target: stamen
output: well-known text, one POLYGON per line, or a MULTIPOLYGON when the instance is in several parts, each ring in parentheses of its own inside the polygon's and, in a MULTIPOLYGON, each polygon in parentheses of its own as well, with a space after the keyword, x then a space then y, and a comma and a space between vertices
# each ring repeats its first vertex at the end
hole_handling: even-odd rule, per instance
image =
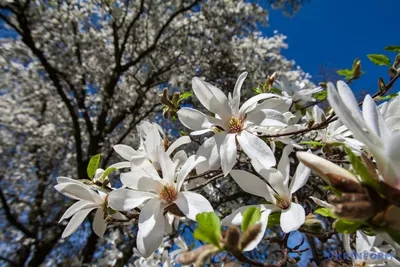
POLYGON ((175 188, 176 187, 169 185, 171 186, 164 186, 160 193, 160 198, 164 200, 168 203, 171 203, 176 200, 177 196, 177 192, 175 188))
POLYGON ((242 131, 243 129, 243 121, 241 119, 234 117, 232 117, 230 121, 229 130, 230 133, 238 133, 242 131))

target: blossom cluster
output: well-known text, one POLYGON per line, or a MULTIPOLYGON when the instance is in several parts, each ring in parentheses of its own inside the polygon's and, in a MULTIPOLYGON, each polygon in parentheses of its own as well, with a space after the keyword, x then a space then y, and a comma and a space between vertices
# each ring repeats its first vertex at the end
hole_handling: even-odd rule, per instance
MULTIPOLYGON (((221 174, 219 179, 228 179, 228 174, 244 192, 264 199, 253 205, 240 207, 219 222, 228 229, 225 234, 217 237, 213 248, 205 246, 204 250, 210 255, 225 249, 241 260, 240 253, 255 249, 265 235, 271 214, 278 214, 280 229, 287 234, 298 229, 310 233, 309 222, 319 222, 315 215, 324 215, 335 219, 335 231, 349 234, 349 228, 341 230, 340 226, 346 223, 357 230, 357 242, 368 241, 370 246, 357 245, 357 249, 369 250, 373 248, 371 237, 364 234, 363 230, 367 230, 394 247, 398 246, 396 239, 391 233, 400 231, 400 205, 396 198, 400 191, 400 135, 397 131, 400 120, 399 96, 377 107, 374 97, 367 95, 362 103, 362 112, 354 95, 348 85, 342 81, 337 81, 337 88, 331 82, 321 87, 308 87, 304 84, 291 82, 285 78, 269 77, 266 89, 251 97, 241 104, 241 90, 247 76, 246 71, 239 76, 232 92, 226 96, 220 89, 198 77, 193 78, 192 87, 194 95, 209 114, 190 107, 177 107, 176 116, 183 125, 192 131, 189 135, 183 135, 172 143, 158 124, 144 121, 137 127, 141 143, 137 149, 119 143, 112 148, 124 160, 100 170, 95 158, 88 168, 97 168, 90 180, 76 180, 59 176, 55 189, 67 197, 78 200, 65 212, 60 221, 72 217, 64 231, 63 238, 71 235, 79 226, 92 210, 97 210, 93 220, 93 230, 100 238, 105 234, 108 222, 129 221, 137 225, 136 246, 139 253, 145 258, 150 257, 162 244, 165 234, 178 229, 180 221, 184 218, 198 222, 201 229, 200 214, 215 212, 208 198, 191 189, 191 176, 204 177, 211 172, 221 174), (311 212, 296 195, 308 182, 312 170, 329 184, 332 191, 338 194, 331 197, 331 204, 310 195, 314 202, 311 212), (328 160, 334 156, 334 149, 346 152, 350 163, 344 169, 328 160), (206 134, 208 137, 200 145, 196 153, 189 156, 181 147, 193 143, 193 139, 206 134), (317 105, 316 97, 325 92, 332 109, 326 113, 317 105), (242 225, 243 237, 240 246, 232 245, 232 241, 238 225, 242 225), (239 168, 243 154, 251 166, 247 171, 239 168), (119 179, 121 186, 107 176, 116 170, 120 172, 119 179), (248 220, 249 209, 259 214, 250 227, 248 220), (316 156, 322 146, 323 157, 316 156), (297 157, 290 157, 295 150, 297 157)), ((176 258, 177 262, 190 264, 198 261, 201 254, 193 251, 176 258)), ((344 235, 345 250, 351 255, 349 236, 344 235)), ((174 260, 164 255, 164 264, 172 264, 174 260)), ((397 260, 393 257, 392 262, 396 264, 397 260)))

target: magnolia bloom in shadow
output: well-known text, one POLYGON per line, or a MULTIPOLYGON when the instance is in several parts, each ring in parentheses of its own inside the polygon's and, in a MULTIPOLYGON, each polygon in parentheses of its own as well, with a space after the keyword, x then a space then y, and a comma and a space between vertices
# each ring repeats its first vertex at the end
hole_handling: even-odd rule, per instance
POLYGON ((121 189, 115 190, 109 194, 108 203, 113 209, 120 210, 131 210, 142 205, 139 217, 139 230, 137 236, 137 247, 140 253, 145 257, 150 256, 160 245, 167 227, 168 221, 165 217, 167 212, 171 213, 178 216, 185 216, 191 220, 195 220, 197 214, 201 212, 211 212, 214 210, 208 200, 198 193, 181 190, 183 184, 185 179, 195 166, 206 159, 202 157, 191 156, 182 166, 178 172, 176 167, 166 153, 162 148, 158 148, 158 155, 160 166, 162 173, 162 179, 158 175, 152 175, 157 171, 149 172, 147 177, 137 176, 132 172, 120 175, 125 176, 124 180, 129 182, 129 187, 135 190, 125 189, 121 189))
MULTIPOLYGON (((62 235, 62 238, 67 237, 76 231, 90 212, 95 209, 97 209, 93 222, 92 227, 96 235, 103 237, 108 223, 104 220, 107 213, 107 194, 99 190, 93 190, 90 186, 86 185, 79 181, 66 177, 58 177, 57 180, 58 184, 54 188, 62 194, 73 199, 78 200, 78 202, 74 203, 71 207, 67 209, 60 220, 60 222, 65 219, 72 217, 62 235)), ((123 219, 126 217, 118 212, 112 216, 117 219, 123 219)))
POLYGON ((199 135, 211 131, 216 134, 205 141, 203 145, 198 149, 197 155, 206 157, 207 161, 200 164, 196 167, 197 173, 202 173, 211 169, 217 169, 221 166, 225 176, 231 171, 236 162, 237 148, 238 143, 242 150, 252 159, 256 159, 261 162, 263 166, 270 167, 274 166, 276 162, 273 153, 267 144, 256 135, 255 127, 260 126, 266 127, 271 126, 278 126, 282 127, 286 126, 286 120, 282 113, 273 109, 260 109, 256 108, 257 102, 268 98, 279 97, 278 95, 266 93, 255 96, 246 101, 241 107, 240 105, 241 87, 248 73, 246 72, 240 75, 237 81, 232 95, 226 96, 221 90, 197 77, 193 78, 192 83, 193 91, 203 106, 211 112, 215 114, 215 117, 209 116, 195 109, 186 107, 182 108, 178 111, 178 117, 182 124, 193 131, 191 135, 199 135))
MULTIPOLYGON (((261 240, 264 234, 268 221, 268 217, 271 212, 281 211, 280 224, 283 232, 287 233, 299 229, 305 220, 305 210, 301 205, 292 201, 292 195, 306 183, 310 174, 310 169, 300 163, 297 168, 293 177, 290 182, 290 166, 289 155, 292 150, 292 146, 285 146, 281 159, 278 165, 278 169, 268 169, 258 163, 254 164, 256 170, 263 178, 267 180, 270 186, 260 178, 248 172, 241 170, 232 170, 230 174, 236 182, 245 192, 262 197, 272 204, 266 204, 258 205, 262 212, 260 221, 261 225, 260 234, 247 246, 245 250, 253 250, 261 240)), ((245 206, 238 209, 221 221, 222 225, 241 225, 244 213, 249 206, 245 206)))
POLYGON ((364 143, 366 147, 373 155, 382 179, 385 183, 395 188, 400 190, 400 132, 392 132, 386 123, 371 96, 367 95, 364 100, 362 112, 354 95, 346 83, 342 81, 337 81, 337 91, 332 83, 328 83, 328 100, 341 122, 346 125, 356 139, 364 143))
MULTIPOLYGON (((178 147, 191 142, 190 136, 182 136, 170 145, 169 141, 162 137, 164 135, 163 131, 159 125, 145 121, 144 121, 137 127, 140 135, 140 147, 136 150, 129 146, 121 144, 116 145, 113 147, 116 153, 126 160, 116 164, 118 168, 130 168, 139 175, 141 174, 140 170, 145 169, 147 173, 153 171, 154 176, 160 169, 160 162, 159 155, 157 151, 158 147, 164 147, 168 156, 170 156, 178 147)), ((173 158, 174 164, 180 166, 187 158, 186 153, 182 150, 175 153, 173 158)))

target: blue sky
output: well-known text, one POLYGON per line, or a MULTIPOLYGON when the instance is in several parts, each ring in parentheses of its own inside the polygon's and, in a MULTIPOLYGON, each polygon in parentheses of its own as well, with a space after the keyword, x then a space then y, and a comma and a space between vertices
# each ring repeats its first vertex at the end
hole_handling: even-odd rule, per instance
MULTIPOLYGON (((292 18, 283 15, 281 10, 271 10, 269 16, 269 27, 263 31, 270 36, 275 30, 287 36, 288 49, 282 52, 287 58, 292 59, 307 72, 311 74, 313 78, 317 78, 319 66, 324 65, 331 69, 339 69, 350 68, 354 58, 359 57, 366 74, 351 86, 354 91, 366 90, 370 93, 374 93, 377 89, 377 80, 380 75, 388 82, 387 68, 377 66, 370 62, 366 55, 373 53, 383 53, 390 57, 392 61, 397 54, 383 50, 386 45, 400 45, 399 23, 398 19, 400 7, 400 0, 311 0, 292 18)), ((399 91, 400 87, 398 83, 392 90, 399 91)))

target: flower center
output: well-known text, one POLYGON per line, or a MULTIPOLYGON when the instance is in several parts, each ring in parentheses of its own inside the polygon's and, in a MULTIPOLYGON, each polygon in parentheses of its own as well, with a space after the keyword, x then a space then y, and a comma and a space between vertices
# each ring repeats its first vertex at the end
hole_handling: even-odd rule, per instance
POLYGON ((171 203, 176 200, 177 196, 177 192, 174 186, 170 185, 166 186, 164 186, 160 193, 160 198, 164 200, 168 203, 171 203))
POLYGON ((283 210, 285 210, 289 208, 291 203, 290 201, 285 198, 281 198, 280 196, 276 195, 275 196, 276 201, 277 199, 276 206, 283 210))
POLYGON ((243 121, 241 119, 234 117, 232 117, 229 124, 229 132, 232 133, 238 133, 242 131, 243 129, 243 121))

